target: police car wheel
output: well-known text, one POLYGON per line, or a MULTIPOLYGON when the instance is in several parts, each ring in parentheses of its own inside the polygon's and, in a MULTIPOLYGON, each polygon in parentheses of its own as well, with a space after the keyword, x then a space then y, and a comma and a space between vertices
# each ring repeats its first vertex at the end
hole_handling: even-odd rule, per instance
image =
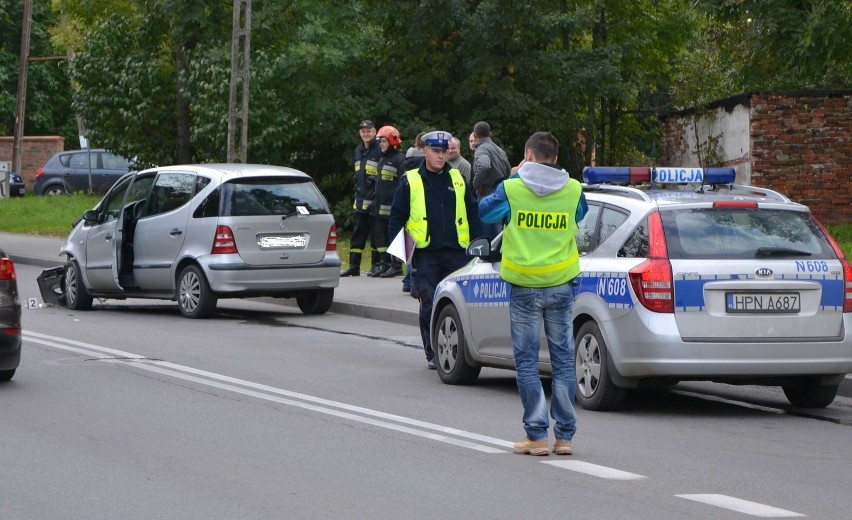
POLYGON ((461 323, 457 309, 452 305, 447 305, 440 312, 432 336, 432 346, 436 357, 438 374, 443 383, 454 385, 472 384, 477 380, 481 367, 469 365, 466 356, 466 344, 463 327, 461 323))
POLYGON ((577 384, 576 399, 584 409, 602 411, 617 408, 624 397, 626 390, 615 385, 610 378, 608 372, 607 360, 609 353, 596 322, 590 321, 583 324, 579 329, 575 338, 575 364, 577 384))
POLYGON ((797 407, 818 408, 824 408, 831 404, 834 400, 839 389, 839 385, 820 385, 819 378, 804 378, 791 384, 782 387, 786 397, 790 403, 797 407))
POLYGON ((93 298, 89 293, 82 280, 79 264, 74 260, 69 260, 65 270, 64 279, 64 298, 66 308, 73 310, 89 310, 92 306, 93 298))

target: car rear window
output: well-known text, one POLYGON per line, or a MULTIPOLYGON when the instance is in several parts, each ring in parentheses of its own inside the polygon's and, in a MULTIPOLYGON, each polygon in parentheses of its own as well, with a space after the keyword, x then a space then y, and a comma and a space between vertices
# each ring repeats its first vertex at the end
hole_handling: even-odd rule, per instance
POLYGON ((704 208, 663 211, 661 214, 669 257, 673 259, 709 259, 791 258, 834 259, 835 255, 830 245, 809 213, 794 211, 763 209, 718 209, 704 208))
POLYGON ((324 198, 311 179, 298 177, 288 178, 265 178, 256 178, 237 179, 226 183, 222 186, 222 216, 231 216, 291 215, 299 211, 296 207, 303 207, 311 214, 326 214, 331 213, 324 198))

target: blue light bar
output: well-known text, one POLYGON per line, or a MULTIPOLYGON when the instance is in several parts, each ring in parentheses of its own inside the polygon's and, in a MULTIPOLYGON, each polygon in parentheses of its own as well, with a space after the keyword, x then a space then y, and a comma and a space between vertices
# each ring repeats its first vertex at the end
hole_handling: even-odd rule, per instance
POLYGON ((653 171, 653 181, 664 184, 730 184, 734 182, 736 177, 735 169, 731 167, 721 168, 667 168, 627 167, 586 167, 583 171, 583 180, 590 184, 638 184, 647 183, 652 180, 653 171))
POLYGON ((651 178, 651 169, 646 167, 633 168, 629 167, 585 167, 583 171, 583 178, 586 183, 593 184, 600 184, 604 183, 617 184, 640 184, 650 182, 651 178))

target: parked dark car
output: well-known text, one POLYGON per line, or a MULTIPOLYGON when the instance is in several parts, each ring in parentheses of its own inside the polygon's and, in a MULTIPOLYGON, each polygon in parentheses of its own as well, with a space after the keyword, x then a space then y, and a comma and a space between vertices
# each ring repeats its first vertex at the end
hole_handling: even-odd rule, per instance
POLYGON ((13 261, 0 249, 0 381, 8 381, 13 377, 20 362, 21 348, 21 305, 17 290, 16 273, 13 261))
POLYGON ((132 161, 102 149, 59 152, 51 157, 36 173, 35 191, 36 195, 47 195, 52 196, 72 193, 78 191, 88 192, 89 184, 89 161, 91 165, 91 176, 92 192, 97 193, 104 193, 120 178, 132 168, 132 161))
POLYGON ((26 192, 24 182, 19 174, 12 172, 10 179, 10 191, 9 196, 12 197, 20 196, 24 196, 26 192))

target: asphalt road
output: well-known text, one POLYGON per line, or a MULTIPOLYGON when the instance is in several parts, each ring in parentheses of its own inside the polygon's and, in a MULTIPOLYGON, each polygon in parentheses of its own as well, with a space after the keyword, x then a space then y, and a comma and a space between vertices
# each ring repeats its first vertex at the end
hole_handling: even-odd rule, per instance
MULTIPOLYGON (((467 387, 446 387, 426 366, 415 327, 334 314, 306 317, 294 309, 257 301, 221 301, 215 319, 199 321, 183 319, 171 302, 128 300, 108 303, 86 313, 51 307, 24 311, 24 360, 14 380, 0 385, 0 465, 4 472, 0 495, 0 519, 39 519, 430 518, 618 518, 645 519, 785 517, 848 518, 852 503, 847 484, 852 480, 852 399, 840 397, 825 411, 793 410, 778 389, 695 383, 635 394, 619 413, 580 411, 574 456, 536 458, 511 454, 511 444, 523 436, 513 372, 485 369, 478 385, 467 387)), ((35 280, 40 268, 17 266, 22 299, 37 295, 35 280)))

